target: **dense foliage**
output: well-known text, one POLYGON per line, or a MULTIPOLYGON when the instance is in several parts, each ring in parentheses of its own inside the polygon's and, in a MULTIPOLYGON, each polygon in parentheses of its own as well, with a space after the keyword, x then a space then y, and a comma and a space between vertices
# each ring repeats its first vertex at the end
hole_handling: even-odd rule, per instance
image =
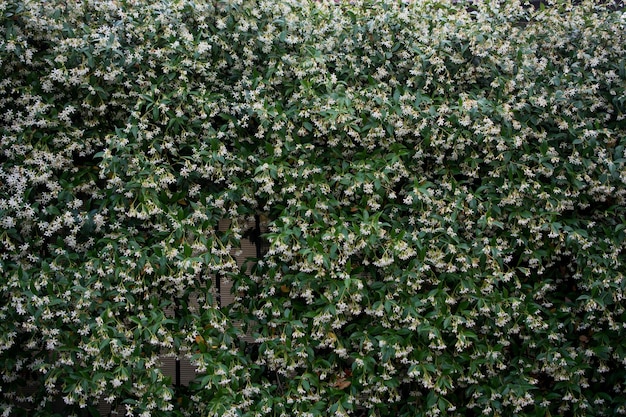
POLYGON ((96 413, 95 405, 102 400, 135 416, 331 416, 613 415, 626 413, 626 221, 626 15, 586 2, 531 8, 515 1, 459 2, 448 1, 321 3, 293 1, 92 0, 0 1, 0 416, 96 413), (255 215, 267 222, 269 251, 247 274, 232 258, 255 215), (161 357, 188 356, 198 367, 197 381, 177 391, 160 368, 161 357), (210 277, 233 280, 238 302, 220 309, 210 277), (231 220, 225 233, 215 228, 221 219, 231 220), (257 340, 246 344, 244 331, 257 340))

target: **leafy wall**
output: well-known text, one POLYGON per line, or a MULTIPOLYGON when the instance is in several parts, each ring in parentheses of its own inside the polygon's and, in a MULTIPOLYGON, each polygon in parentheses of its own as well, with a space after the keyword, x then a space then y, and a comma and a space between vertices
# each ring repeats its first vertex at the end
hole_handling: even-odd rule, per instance
POLYGON ((588 1, 533 9, 515 1, 461 2, 446 1, 325 3, 290 1, 52 1, 0 1, 0 413, 4 416, 90 415, 100 400, 135 416, 332 416, 613 415, 626 413, 625 265, 626 169, 626 16, 588 1), (262 238, 269 248, 259 261, 241 268, 234 259, 256 217, 269 227, 262 238), (187 387, 175 389, 161 367, 162 357, 189 357, 198 368, 198 379, 187 387), (232 281, 237 301, 223 309, 216 302, 215 278, 232 281))

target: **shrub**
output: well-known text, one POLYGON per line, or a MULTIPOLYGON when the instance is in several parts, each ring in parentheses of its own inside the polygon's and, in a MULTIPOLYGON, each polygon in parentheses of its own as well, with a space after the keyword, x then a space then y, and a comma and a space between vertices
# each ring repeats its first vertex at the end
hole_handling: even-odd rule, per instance
POLYGON ((2 112, 0 156, 0 375, 0 410, 4 416, 96 413, 98 400, 125 406, 127 415, 279 416, 612 415, 626 413, 625 268, 626 168, 626 22, 623 12, 587 1, 529 8, 518 2, 362 2, 344 3, 164 0, 156 3, 130 0, 69 2, 0 2, 0 108, 2 112), (268 252, 250 267, 239 267, 233 257, 254 217, 266 219, 268 252), (198 368, 198 377, 189 387, 176 391, 159 366, 163 356, 189 356, 198 368), (212 276, 233 281, 238 301, 222 309, 215 301, 212 276), (230 220, 226 232, 216 229, 221 218, 230 220))

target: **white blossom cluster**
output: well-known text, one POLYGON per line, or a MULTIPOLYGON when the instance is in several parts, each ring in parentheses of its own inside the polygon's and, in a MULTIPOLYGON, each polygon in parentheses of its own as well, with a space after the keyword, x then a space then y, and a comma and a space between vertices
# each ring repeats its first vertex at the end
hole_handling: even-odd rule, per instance
POLYGON ((523 1, 466 2, 449 0, 324 2, 247 0, 200 2, 185 0, 87 0, 80 2, 21 0, 0 5, 0 415, 50 415, 62 400, 66 415, 78 415, 103 401, 131 416, 318 416, 613 415, 626 413, 625 277, 626 219, 626 27, 620 3, 548 1, 540 7, 523 1), (240 267, 234 258, 256 217, 268 224, 261 239, 270 249, 251 266, 240 267), (197 379, 183 390, 162 372, 162 357, 188 357, 197 368, 197 379), (232 280, 236 303, 220 308, 215 280, 232 280))

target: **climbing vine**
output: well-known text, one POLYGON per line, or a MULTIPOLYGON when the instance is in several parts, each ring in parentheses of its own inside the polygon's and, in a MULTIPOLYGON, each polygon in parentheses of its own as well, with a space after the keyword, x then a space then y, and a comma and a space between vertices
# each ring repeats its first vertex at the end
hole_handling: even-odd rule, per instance
POLYGON ((188 0, 36 1, 0 1, 0 413, 4 416, 98 415, 101 403, 130 416, 478 416, 614 415, 626 413, 625 275, 626 215, 626 17, 619 4, 559 1, 537 7, 517 1, 318 2, 249 0, 196 2, 188 0), (176 387, 161 366, 165 357, 189 358, 197 369, 197 378, 186 387, 176 387), (240 266, 236 257, 254 222, 263 224, 261 257, 240 266), (234 304, 219 306, 214 277, 233 283, 234 304))

